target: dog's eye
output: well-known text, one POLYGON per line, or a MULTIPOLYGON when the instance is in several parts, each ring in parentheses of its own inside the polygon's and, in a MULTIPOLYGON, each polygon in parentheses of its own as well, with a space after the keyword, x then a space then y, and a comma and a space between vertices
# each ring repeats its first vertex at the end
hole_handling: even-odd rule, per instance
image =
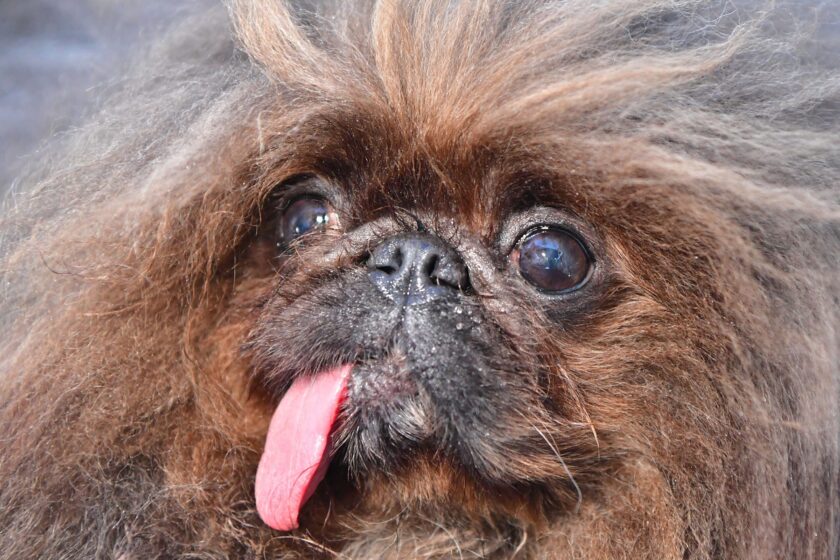
POLYGON ((308 234, 324 230, 329 227, 337 224, 337 216, 331 205, 323 198, 307 196, 296 199, 284 209, 277 224, 276 234, 277 246, 282 248, 287 246, 294 241, 308 234))
POLYGON ((521 275, 530 283, 542 291, 557 293, 572 291, 582 286, 588 278, 591 267, 591 260, 586 250, 578 238, 566 230, 549 226, 542 226, 527 233, 521 238, 516 248, 511 254, 511 258, 521 275))

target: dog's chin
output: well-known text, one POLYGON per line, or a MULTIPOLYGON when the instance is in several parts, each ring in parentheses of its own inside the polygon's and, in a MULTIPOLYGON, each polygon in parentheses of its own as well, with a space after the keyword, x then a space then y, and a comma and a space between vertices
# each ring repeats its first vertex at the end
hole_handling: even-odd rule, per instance
POLYGON ((523 370, 523 361, 476 302, 468 300, 438 301, 402 309, 370 291, 369 282, 350 275, 325 285, 306 298, 269 300, 249 345, 256 380, 278 404, 257 475, 257 505, 264 520, 274 528, 287 531, 298 526, 319 501, 327 500, 334 514, 342 503, 355 515, 369 507, 377 512, 443 506, 449 511, 484 512, 542 510, 546 502, 575 502, 577 490, 557 456, 560 452, 585 459, 593 454, 576 431, 556 435, 568 439, 567 449, 543 432, 554 423, 547 396, 535 373, 523 370), (350 299, 348 293, 368 295, 350 299))
MULTIPOLYGON (((452 449, 451 428, 436 412, 433 399, 416 380, 398 346, 386 355, 360 361, 355 364, 347 386, 347 395, 335 434, 335 450, 326 476, 300 520, 307 527, 307 519, 323 526, 325 509, 335 515, 350 511, 353 518, 376 517, 409 510, 432 515, 441 511, 478 519, 515 517, 533 523, 544 518, 546 504, 552 500, 539 484, 511 479, 502 483, 487 476, 477 464, 471 463, 452 449)), ((469 434, 467 438, 482 438, 485 434, 469 434)))
POLYGON ((352 475, 344 453, 340 451, 336 456, 324 480, 301 515, 301 527, 308 530, 324 527, 329 520, 335 520, 344 526, 349 526, 355 521, 362 525, 412 514, 431 519, 441 516, 469 518, 477 521, 511 519, 537 524, 544 521, 553 502, 550 492, 538 485, 497 485, 475 478, 461 463, 429 447, 414 447, 404 455, 404 460, 395 462, 388 468, 366 464, 364 470, 356 470, 352 475))
POLYGON ((434 450, 440 445, 435 441, 436 421, 432 403, 429 396, 407 367, 405 355, 397 348, 387 355, 375 359, 361 361, 354 366, 348 385, 347 394, 342 413, 342 420, 336 436, 338 455, 347 468, 350 476, 358 480, 374 472, 394 472, 400 469, 423 449, 434 450))

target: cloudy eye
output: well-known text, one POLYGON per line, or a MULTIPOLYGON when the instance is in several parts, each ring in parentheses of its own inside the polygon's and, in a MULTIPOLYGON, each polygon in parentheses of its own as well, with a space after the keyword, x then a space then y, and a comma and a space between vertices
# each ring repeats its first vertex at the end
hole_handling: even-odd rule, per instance
POLYGON ((579 287, 587 280, 591 266, 591 261, 581 242, 572 234, 562 229, 545 226, 526 233, 521 239, 511 256, 521 275, 531 284, 543 291, 556 293, 570 291, 579 287))
POLYGON ((285 247, 302 236, 312 233, 325 230, 332 225, 336 225, 337 217, 331 205, 324 198, 314 197, 301 197, 289 204, 282 213, 277 225, 276 234, 278 247, 285 247))

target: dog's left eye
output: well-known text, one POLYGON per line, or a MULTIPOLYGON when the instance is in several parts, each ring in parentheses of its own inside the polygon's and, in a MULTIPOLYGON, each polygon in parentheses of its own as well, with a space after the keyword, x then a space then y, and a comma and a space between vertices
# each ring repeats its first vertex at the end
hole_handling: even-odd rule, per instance
POLYGON ((308 196, 299 198, 291 202, 283 211, 278 222, 276 231, 277 247, 285 247, 305 235, 321 231, 337 224, 337 216, 333 208, 324 198, 308 196))
POLYGON ((592 263, 590 258, 581 241, 573 234, 563 229, 545 226, 530 231, 521 238, 511 257, 523 278, 543 292, 562 293, 572 291, 582 286, 588 278, 592 263))

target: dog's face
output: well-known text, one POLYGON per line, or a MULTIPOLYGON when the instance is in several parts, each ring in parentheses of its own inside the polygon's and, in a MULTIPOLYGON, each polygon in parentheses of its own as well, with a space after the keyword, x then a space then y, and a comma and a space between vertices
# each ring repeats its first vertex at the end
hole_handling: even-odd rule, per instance
POLYGON ((312 493, 355 504, 367 500, 456 505, 477 512, 512 512, 532 518, 577 507, 584 489, 596 490, 600 479, 617 470, 619 452, 612 448, 614 427, 642 413, 645 377, 668 351, 674 322, 658 316, 658 308, 629 282, 627 267, 637 263, 610 236, 611 227, 644 230, 651 200, 626 201, 633 189, 604 186, 565 159, 558 165, 557 152, 489 143, 462 151, 445 144, 436 154, 421 150, 385 124, 360 126, 366 118, 358 113, 349 118, 315 119, 298 131, 305 145, 293 144, 295 153, 311 153, 307 142, 318 143, 327 157, 287 158, 263 180, 275 183, 262 206, 260 232, 247 250, 246 266, 265 281, 255 297, 254 323, 242 347, 251 367, 256 392, 277 406, 257 477, 257 504, 265 521, 281 530, 296 527, 298 510, 312 493), (623 341, 662 329, 661 347, 655 352, 623 341), (327 472, 329 484, 315 488, 327 472), (626 381, 635 377, 637 395, 626 381))

